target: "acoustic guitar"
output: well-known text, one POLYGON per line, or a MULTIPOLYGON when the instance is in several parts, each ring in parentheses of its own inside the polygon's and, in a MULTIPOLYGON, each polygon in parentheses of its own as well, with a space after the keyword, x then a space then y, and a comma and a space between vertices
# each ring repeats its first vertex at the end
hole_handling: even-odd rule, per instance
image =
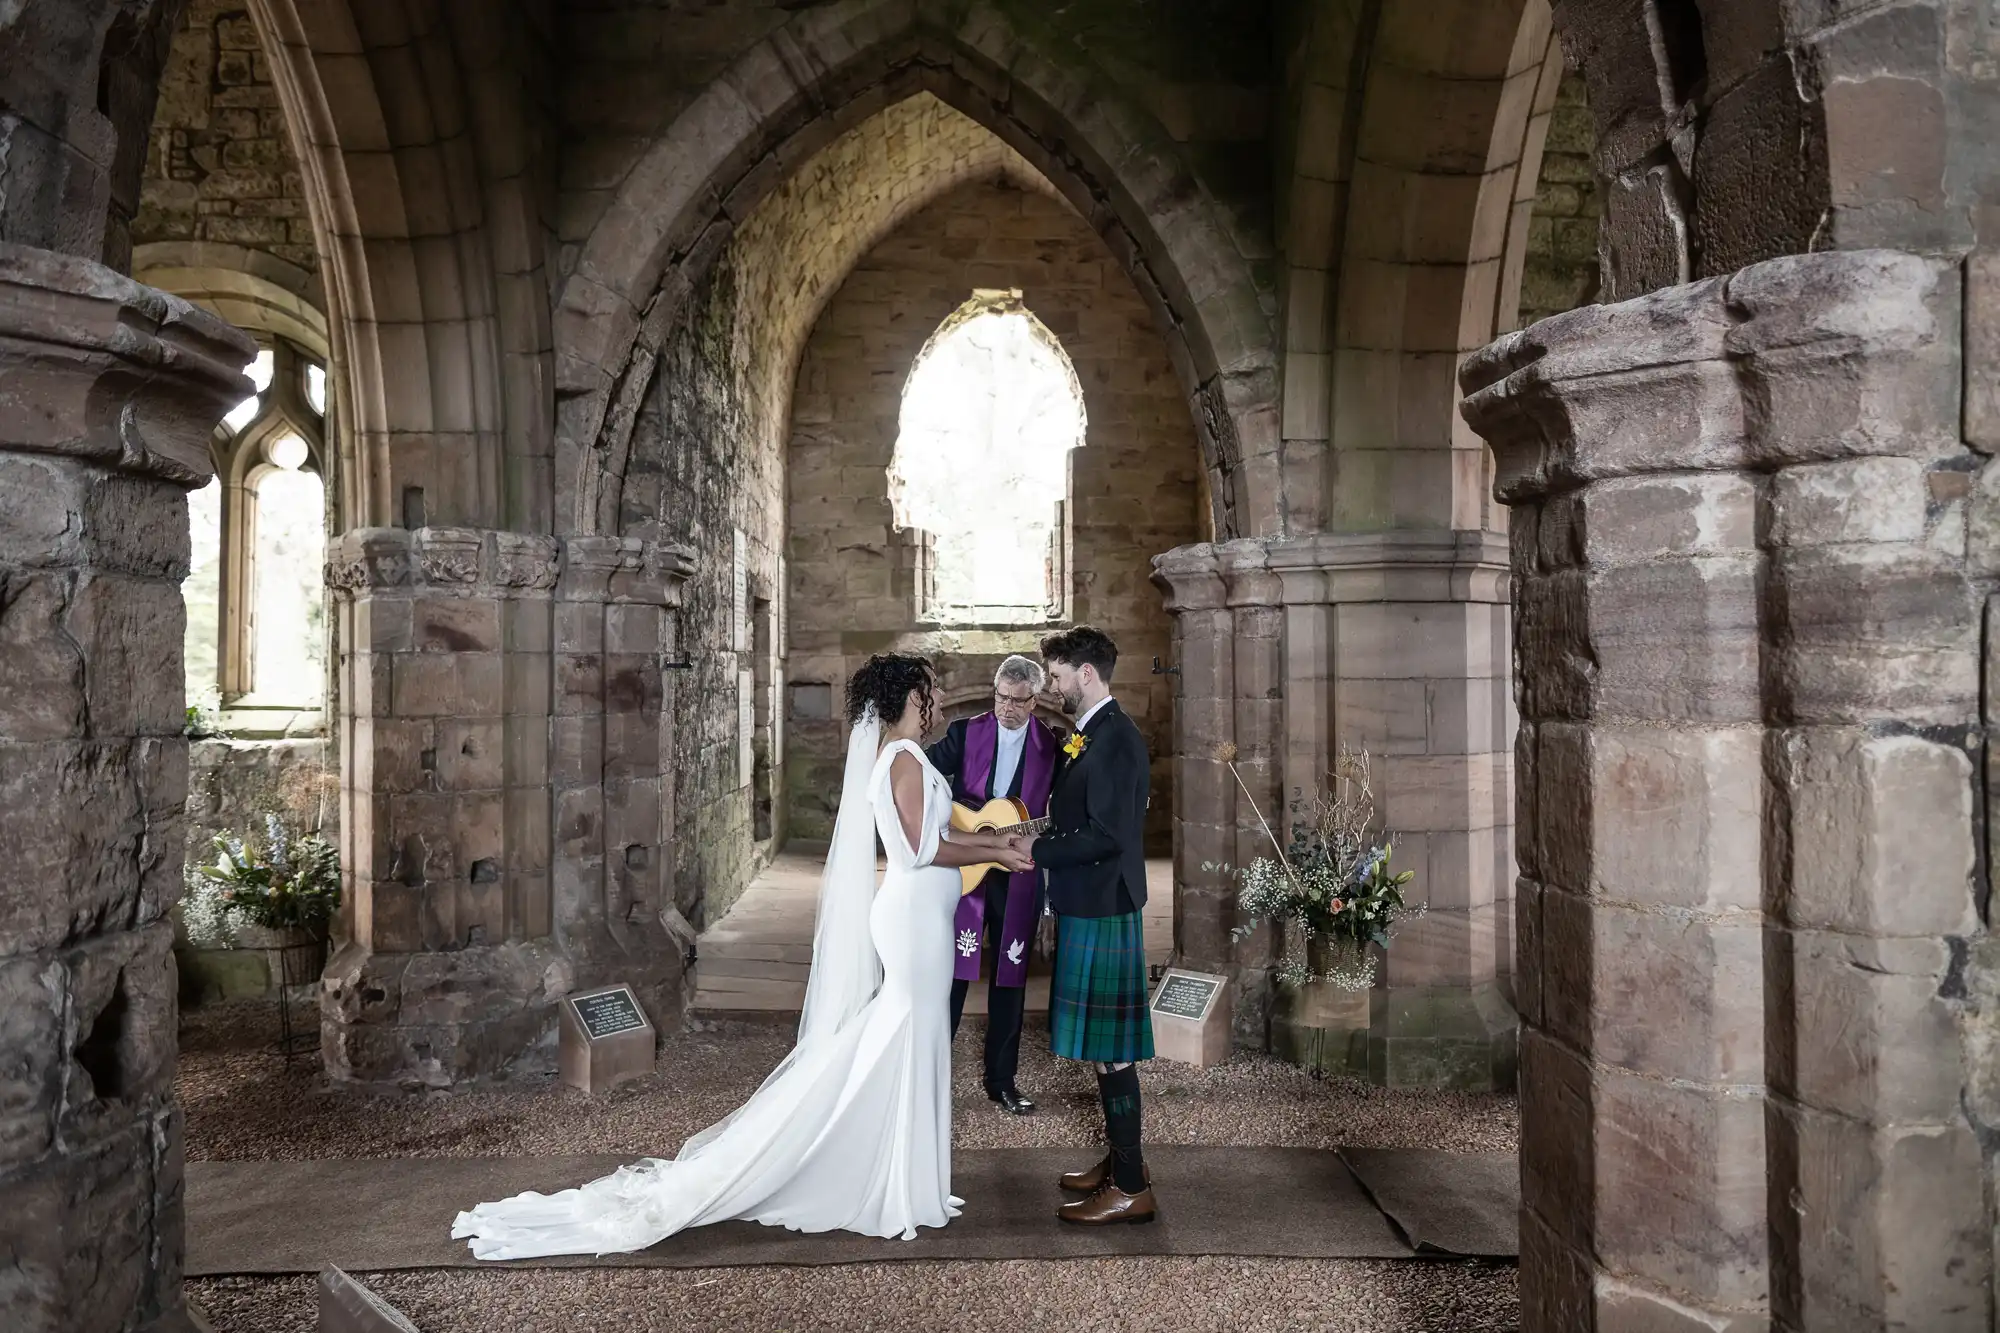
MULTIPOLYGON (((1000 797, 989 800, 977 810, 961 803, 953 802, 949 826, 956 831, 1034 834, 1043 831, 1051 823, 1049 819, 1030 820, 1025 804, 1015 798, 1000 797)), ((1004 868, 997 862, 962 867, 962 896, 973 892, 991 871, 1004 868)))

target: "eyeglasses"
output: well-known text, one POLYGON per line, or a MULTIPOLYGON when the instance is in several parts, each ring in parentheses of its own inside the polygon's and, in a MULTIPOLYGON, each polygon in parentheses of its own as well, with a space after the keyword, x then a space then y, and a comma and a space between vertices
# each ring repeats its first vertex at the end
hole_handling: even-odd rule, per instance
POLYGON ((993 699, 997 707, 1032 708, 1035 701, 1035 695, 1013 696, 996 692, 993 699))

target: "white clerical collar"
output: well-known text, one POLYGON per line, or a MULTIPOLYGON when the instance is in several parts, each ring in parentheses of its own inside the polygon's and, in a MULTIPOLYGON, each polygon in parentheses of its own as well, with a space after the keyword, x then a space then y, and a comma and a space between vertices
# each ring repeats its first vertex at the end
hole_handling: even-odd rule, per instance
POLYGON ((1083 731, 1091 718, 1113 700, 1109 694, 1089 709, 1078 718, 1076 725, 1076 730, 1083 731))
POLYGON ((1025 722, 1020 728, 1010 729, 1004 726, 998 728, 999 743, 1004 746, 1015 747, 1023 745, 1027 738, 1029 727, 1025 722))

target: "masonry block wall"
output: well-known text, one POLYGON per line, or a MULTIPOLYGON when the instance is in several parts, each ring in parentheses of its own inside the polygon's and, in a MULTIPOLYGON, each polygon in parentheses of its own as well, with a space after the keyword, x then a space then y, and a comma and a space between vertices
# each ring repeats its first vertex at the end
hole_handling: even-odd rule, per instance
POLYGON ((132 232, 134 246, 177 241, 224 243, 271 255, 305 272, 317 273, 318 263, 302 178, 258 33, 241 0, 190 0, 172 43, 147 148, 146 178, 132 232))
POLYGON ((778 448, 757 423, 773 415, 758 399, 780 391, 769 368, 777 355, 773 325, 749 317, 738 265, 725 258, 698 292, 661 358, 660 375, 636 423, 624 492, 623 529, 657 532, 696 551, 695 572, 684 589, 678 627, 688 668, 670 668, 679 835, 673 850, 677 907, 697 927, 718 917, 752 877, 774 838, 759 852, 751 778, 743 763, 741 690, 754 646, 753 603, 776 588, 783 517, 782 472, 778 448))
POLYGON ((6 657, 0 672, 0 804, 9 814, 0 849, 0 1201, 0 1287, 10 1329, 178 1330, 182 1231, 179 1117, 172 1098, 177 1035, 171 909, 180 897, 187 779, 179 585, 189 566, 185 492, 208 477, 208 431, 243 389, 249 340, 209 315, 85 260, 0 242, 0 553, 6 657))
MULTIPOLYGON (((1223 0, 1189 0, 1163 7, 1136 0, 1093 0, 1053 7, 1041 0, 1001 0, 989 7, 1058 49, 1090 53, 1122 96, 1152 110, 1198 180, 1244 222, 1244 238, 1256 237, 1254 259, 1269 259, 1269 151, 1272 27, 1264 8, 1223 0)), ((659 132, 740 54, 784 25, 797 5, 749 3, 704 6, 697 21, 681 6, 623 4, 561 6, 559 42, 564 53, 555 105, 563 152, 553 222, 557 272, 566 276, 625 178, 659 132)), ((946 0, 915 6, 937 31, 980 30, 983 5, 946 0)))
POLYGON ((1563 75, 1550 114, 1529 228, 1520 289, 1518 328, 1596 300, 1599 287, 1598 224, 1602 203, 1593 162, 1595 139, 1583 77, 1573 72, 1563 75))
POLYGON ((1550 320, 1496 343, 1467 362, 1467 418, 1496 446, 1501 496, 1513 504, 1513 559, 1521 672, 1519 929, 1523 1104, 1523 1326, 1634 1328, 1697 1310, 1718 1326, 1769 1310, 1773 1326, 1985 1329, 1992 1257, 1981 1167, 1991 1016, 1984 990, 1975 774, 1980 722, 1980 612, 1991 574, 1968 565, 1966 475, 1983 464, 1961 442, 1959 266, 1892 251, 1851 251, 1789 258, 1550 320))
MULTIPOLYGON (((1077 371, 1087 414, 1086 444, 1072 455, 1072 619, 1102 627, 1120 643, 1116 693, 1146 734, 1156 759, 1150 844, 1160 856, 1171 850, 1172 776, 1171 678, 1149 674, 1153 658, 1170 659, 1170 622, 1149 580, 1151 557, 1198 535, 1198 463, 1191 422, 1150 313, 1098 239, 1067 205, 1003 180, 964 185, 910 219, 860 263, 815 326, 802 360, 793 405, 789 466, 790 676, 792 692, 787 769, 793 832, 802 837, 827 837, 844 752, 838 702, 846 677, 867 653, 892 649, 933 654, 943 666, 946 701, 970 709, 990 692, 991 671, 1007 651, 1034 651, 1041 628, 945 630, 917 623, 913 590, 898 569, 899 549, 887 488, 905 382, 926 339, 977 288, 1020 288, 1026 305, 1059 339, 1077 371)), ((963 495, 968 511, 978 503, 980 478, 967 476, 963 495)))

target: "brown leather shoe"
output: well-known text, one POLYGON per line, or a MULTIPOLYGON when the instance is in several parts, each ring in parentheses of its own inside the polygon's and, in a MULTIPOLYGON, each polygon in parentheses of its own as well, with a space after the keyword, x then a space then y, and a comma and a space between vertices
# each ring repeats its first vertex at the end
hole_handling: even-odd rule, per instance
POLYGON ((1150 1187, 1135 1195, 1126 1195, 1113 1184, 1107 1184, 1087 1198, 1062 1205, 1057 1213, 1061 1221, 1081 1225, 1140 1224, 1156 1221, 1157 1210, 1153 1192, 1150 1187))
MULTIPOLYGON (((1115 1155, 1108 1154, 1102 1161, 1083 1171, 1068 1173, 1061 1177, 1059 1183, 1060 1188, 1066 1191, 1092 1195, 1112 1181, 1115 1155)), ((1150 1166, 1144 1166, 1146 1183, 1150 1186, 1150 1166)))

